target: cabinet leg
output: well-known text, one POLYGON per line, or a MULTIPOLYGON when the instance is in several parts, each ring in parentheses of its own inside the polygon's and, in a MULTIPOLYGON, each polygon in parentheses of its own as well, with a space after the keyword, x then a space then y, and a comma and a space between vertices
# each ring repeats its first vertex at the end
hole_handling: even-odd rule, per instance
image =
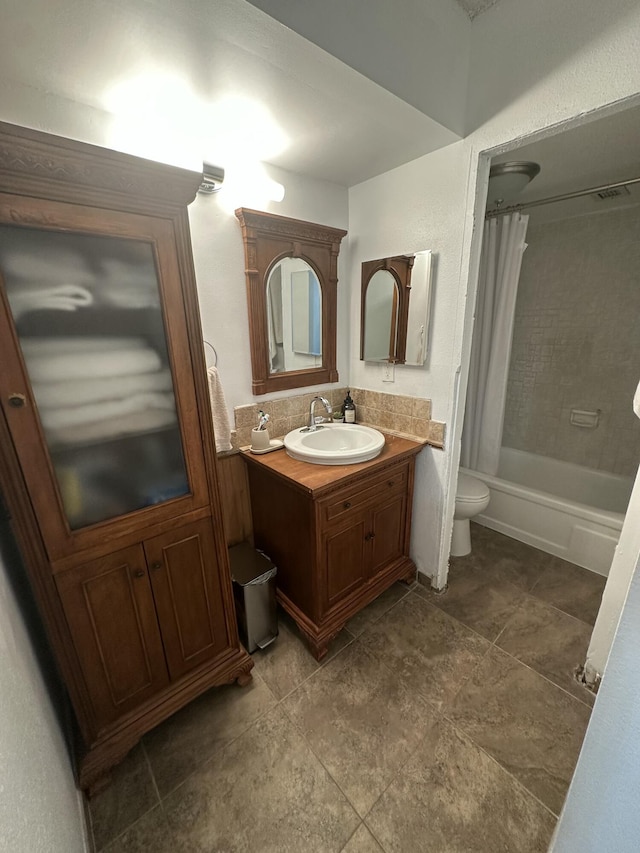
POLYGON ((399 579, 410 586, 416 581, 417 577, 417 572, 416 568, 411 568, 406 575, 399 579))
POLYGON ((236 680, 236 684, 241 687, 244 687, 250 684, 252 680, 252 672, 243 672, 237 676, 236 680))
POLYGON ((103 774, 92 782, 85 790, 86 798, 90 800, 111 785, 112 777, 112 772, 108 771, 103 774))
POLYGON ((326 656, 328 652, 328 648, 329 644, 328 642, 318 644, 311 642, 310 645, 310 650, 316 661, 321 662, 326 656))
POLYGON ((342 629, 345 626, 341 625, 332 634, 321 641, 318 641, 312 638, 307 635, 306 638, 312 654, 317 661, 320 662, 326 657, 331 643, 342 629))
POLYGON ((251 671, 254 667, 254 663, 251 657, 247 654, 245 659, 242 663, 240 667, 235 669, 231 680, 235 681, 238 686, 244 687, 250 684, 252 680, 252 676, 251 671))

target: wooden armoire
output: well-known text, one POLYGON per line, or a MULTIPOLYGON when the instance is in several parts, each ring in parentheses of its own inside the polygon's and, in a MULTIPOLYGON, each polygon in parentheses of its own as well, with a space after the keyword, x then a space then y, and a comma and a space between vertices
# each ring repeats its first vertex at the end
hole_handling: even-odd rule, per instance
POLYGON ((199 174, 7 124, 0 127, 0 489, 51 644, 74 709, 80 733, 79 778, 82 788, 95 790, 144 733, 211 686, 249 680, 252 661, 238 640, 216 470, 216 461, 187 213, 202 178, 199 174))

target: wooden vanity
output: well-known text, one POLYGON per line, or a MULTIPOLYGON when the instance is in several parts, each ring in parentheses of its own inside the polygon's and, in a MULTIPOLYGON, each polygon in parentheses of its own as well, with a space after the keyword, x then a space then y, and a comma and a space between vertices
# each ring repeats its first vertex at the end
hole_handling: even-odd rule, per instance
POLYGON ((398 580, 412 582, 417 570, 409 554, 415 458, 425 444, 387 434, 384 448, 376 459, 359 464, 327 466, 294 460, 283 450, 264 455, 242 454, 248 466, 255 545, 266 552, 277 566, 277 594, 279 602, 297 623, 317 660, 325 656, 330 642, 352 616, 398 580))

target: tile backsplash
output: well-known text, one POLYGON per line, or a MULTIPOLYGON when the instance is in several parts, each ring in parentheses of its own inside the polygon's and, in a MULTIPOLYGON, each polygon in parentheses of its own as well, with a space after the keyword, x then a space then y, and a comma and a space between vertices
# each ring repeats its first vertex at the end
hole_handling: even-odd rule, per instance
POLYGON ((640 376, 640 347, 638 343, 638 319, 640 315, 640 206, 529 227, 527 238, 528 247, 524 255, 518 292, 503 434, 504 445, 627 476, 634 476, 640 459, 640 422, 632 412, 632 397, 640 376), (571 409, 599 412, 599 422, 594 430, 571 425, 571 409))
MULTIPOLYGON (((351 395, 356 406, 356 417, 358 422, 423 441, 440 448, 444 446, 445 424, 431 419, 431 401, 427 399, 396 395, 362 389, 351 388, 351 395)), ((233 447, 241 447, 251 444, 251 429, 257 426, 259 409, 270 414, 269 433, 272 438, 282 438, 288 431, 307 425, 310 405, 317 393, 306 393, 286 398, 273 400, 265 399, 256 404, 241 405, 234 409, 235 427, 232 437, 233 447)), ((334 411, 341 407, 347 392, 347 387, 321 391, 332 405, 334 411)), ((317 404, 316 409, 317 414, 324 414, 323 407, 317 404)))

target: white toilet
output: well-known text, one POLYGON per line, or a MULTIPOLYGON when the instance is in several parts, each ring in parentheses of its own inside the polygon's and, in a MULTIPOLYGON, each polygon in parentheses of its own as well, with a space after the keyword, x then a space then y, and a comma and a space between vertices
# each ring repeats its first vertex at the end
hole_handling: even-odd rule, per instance
POLYGON ((471 552, 470 528, 469 520, 482 512, 487 508, 490 498, 489 487, 482 481, 472 476, 459 472, 456 493, 453 530, 451 546, 451 556, 465 556, 471 552))

